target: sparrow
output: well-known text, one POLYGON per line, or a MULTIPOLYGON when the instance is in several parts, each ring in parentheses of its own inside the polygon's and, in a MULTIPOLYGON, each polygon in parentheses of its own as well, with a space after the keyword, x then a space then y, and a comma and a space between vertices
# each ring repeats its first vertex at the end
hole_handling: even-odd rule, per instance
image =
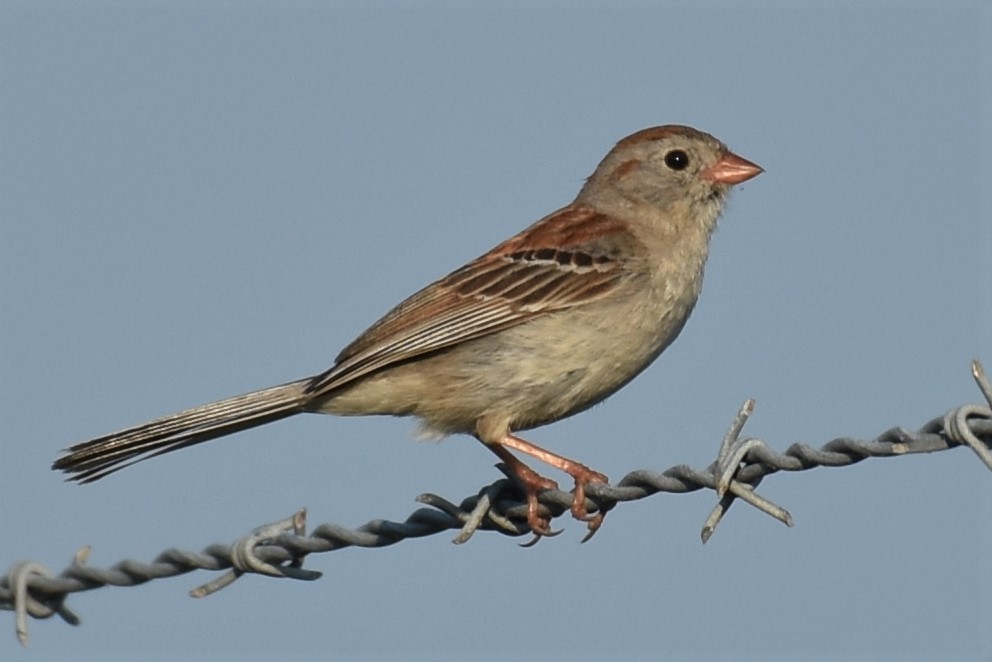
POLYGON ((699 297, 711 237, 731 187, 761 174, 763 168, 733 153, 715 137, 687 126, 667 125, 643 129, 620 140, 595 168, 573 201, 401 302, 339 353, 331 367, 313 376, 199 406, 70 446, 52 465, 80 483, 92 482, 136 462, 301 413, 414 416, 429 435, 445 436, 460 433, 472 435, 498 456, 527 499, 527 523, 536 536, 551 535, 549 517, 540 513, 538 493, 558 486, 519 460, 513 451, 535 458, 568 474, 574 481, 571 515, 587 522, 591 535, 602 523, 603 513, 590 517, 586 511, 585 486, 609 479, 585 465, 524 440, 519 433, 584 411, 622 388, 656 359, 681 332, 699 297))

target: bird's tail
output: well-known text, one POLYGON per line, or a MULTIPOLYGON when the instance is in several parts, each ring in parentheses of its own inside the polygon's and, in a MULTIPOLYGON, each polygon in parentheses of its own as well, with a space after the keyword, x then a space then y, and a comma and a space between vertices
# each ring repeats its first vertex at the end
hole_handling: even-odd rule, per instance
POLYGON ((293 415, 302 411, 308 378, 188 409, 124 430, 73 445, 51 467, 72 474, 68 479, 84 483, 91 482, 139 461, 293 415))

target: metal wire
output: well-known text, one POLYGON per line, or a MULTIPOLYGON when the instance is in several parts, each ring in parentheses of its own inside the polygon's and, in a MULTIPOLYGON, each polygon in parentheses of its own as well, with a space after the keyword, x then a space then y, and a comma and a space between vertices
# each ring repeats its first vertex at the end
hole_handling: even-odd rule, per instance
MULTIPOLYGON (((326 522, 307 534, 305 509, 286 519, 261 527, 232 544, 213 544, 198 552, 169 548, 149 563, 126 559, 105 570, 85 565, 90 549, 82 548, 58 577, 34 562, 14 563, 0 580, 0 609, 15 611, 16 635, 23 645, 27 643, 27 617, 48 618, 56 614, 73 626, 80 621, 63 603, 69 594, 106 586, 135 586, 157 578, 177 576, 196 570, 227 570, 223 575, 190 591, 192 597, 203 597, 217 591, 247 573, 306 580, 317 580, 322 573, 301 568, 305 555, 352 547, 383 547, 448 530, 460 530, 453 542, 463 544, 478 530, 490 530, 513 536, 528 535, 527 506, 513 481, 502 478, 456 504, 430 493, 416 499, 429 507, 415 510, 403 523, 377 519, 354 529, 326 522)), ((621 502, 637 500, 660 492, 685 493, 705 488, 716 490, 719 500, 702 527, 701 537, 705 544, 732 503, 739 498, 791 526, 790 513, 754 492, 764 477, 779 472, 851 465, 870 457, 889 457, 941 451, 964 445, 971 448, 992 471, 992 386, 977 359, 972 364, 972 373, 989 406, 965 405, 935 418, 915 432, 896 427, 867 442, 845 436, 828 442, 819 448, 796 443, 780 454, 758 439, 739 437, 755 403, 749 399, 740 410, 720 446, 717 460, 702 470, 679 464, 664 471, 638 470, 629 473, 615 485, 587 484, 586 488, 588 513, 607 512, 621 502)), ((570 512, 572 493, 547 489, 538 498, 545 515, 552 519, 570 512)))

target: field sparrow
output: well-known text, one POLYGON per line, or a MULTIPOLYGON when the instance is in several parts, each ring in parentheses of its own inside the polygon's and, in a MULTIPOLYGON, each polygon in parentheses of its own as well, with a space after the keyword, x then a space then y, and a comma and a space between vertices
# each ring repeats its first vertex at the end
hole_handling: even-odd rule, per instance
POLYGON ((710 238, 731 186, 756 177, 763 169, 733 153, 715 137, 686 126, 670 125, 644 129, 623 139, 606 155, 572 202, 399 304, 339 353, 333 366, 316 376, 206 404, 72 446, 52 466, 88 483, 140 460, 304 412, 344 415, 383 414, 418 417, 427 432, 439 435, 471 433, 500 458, 527 498, 529 527, 538 535, 549 534, 549 520, 540 513, 536 494, 557 485, 533 471, 510 452, 515 449, 568 473, 575 481, 572 514, 597 529, 603 516, 587 517, 583 487, 590 482, 607 482, 606 476, 518 437, 515 433, 562 419, 591 407, 624 386, 653 361, 679 335, 699 296, 710 238))

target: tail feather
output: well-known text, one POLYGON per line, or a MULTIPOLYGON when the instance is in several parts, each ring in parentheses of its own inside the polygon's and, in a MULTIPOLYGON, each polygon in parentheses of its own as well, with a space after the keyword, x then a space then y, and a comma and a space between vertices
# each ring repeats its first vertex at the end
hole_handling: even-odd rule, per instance
POLYGON ((67 480, 89 483, 137 462, 159 455, 293 415, 302 411, 305 400, 305 386, 311 380, 305 379, 237 396, 182 411, 124 430, 73 445, 51 467, 71 474, 67 480))

